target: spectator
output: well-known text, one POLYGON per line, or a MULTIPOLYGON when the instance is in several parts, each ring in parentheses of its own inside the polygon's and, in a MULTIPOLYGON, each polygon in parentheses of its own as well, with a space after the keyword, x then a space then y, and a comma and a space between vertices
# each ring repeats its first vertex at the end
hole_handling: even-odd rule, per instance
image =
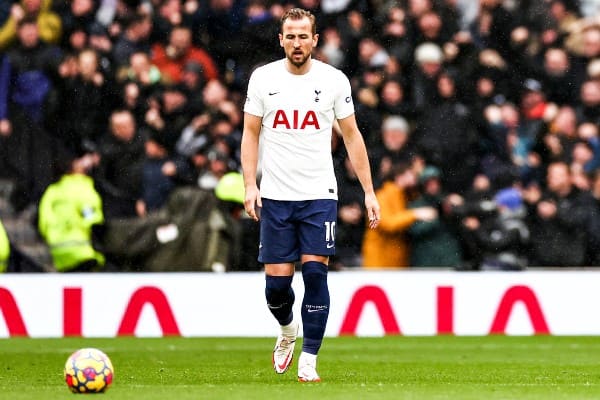
POLYGON ((35 19, 25 18, 20 21, 17 30, 17 43, 8 53, 10 66, 11 86, 8 91, 0 93, 0 101, 6 104, 10 102, 24 112, 29 118, 38 123, 42 123, 44 115, 44 103, 53 85, 53 79, 56 79, 61 52, 58 47, 46 44, 40 40, 38 27, 35 19))
POLYGON ((419 177, 419 197, 408 203, 408 208, 413 209, 423 207, 432 207, 438 210, 439 217, 430 221, 415 221, 408 230, 410 241, 410 267, 456 267, 460 266, 462 259, 461 249, 458 240, 458 236, 455 230, 453 218, 449 212, 449 201, 453 198, 444 194, 441 182, 441 173, 437 167, 428 166, 421 173, 419 177))
POLYGON ((417 114, 419 114, 423 112, 436 102, 437 98, 437 79, 442 70, 443 60, 443 54, 441 49, 435 43, 423 43, 415 49, 415 63, 411 85, 412 96, 411 101, 415 108, 417 114))
POLYGON ((589 227, 588 228, 589 235, 587 245, 587 260, 586 264, 592 266, 600 266, 600 169, 596 169, 592 174, 591 181, 591 194, 593 198, 593 201, 590 218, 588 220, 589 227))
POLYGON ((63 29, 62 46, 66 45, 67 41, 73 33, 79 30, 89 30, 96 22, 97 2, 92 0, 71 0, 62 7, 59 7, 59 13, 63 29))
POLYGON ((138 52, 142 53, 149 54, 151 48, 149 39, 152 31, 152 20, 149 16, 142 14, 135 14, 127 24, 124 30, 116 41, 112 49, 112 56, 118 66, 121 66, 128 61, 133 54, 138 52))
POLYGON ((73 159, 69 157, 61 161, 66 164, 64 173, 58 182, 54 183, 47 188, 40 202, 38 227, 41 235, 49 246, 54 266, 60 272, 76 272, 93 271, 101 269, 105 263, 105 257, 92 246, 92 226, 104 223, 104 218, 102 210, 102 199, 94 187, 94 180, 87 174, 96 162, 94 156, 87 154, 81 157, 73 159))
POLYGON ((57 44, 61 38, 62 32, 61 20, 59 16, 51 11, 51 0, 23 0, 19 3, 14 3, 11 8, 10 16, 0 28, 0 50, 5 51, 17 41, 18 33, 18 28, 22 23, 24 19, 32 21, 38 26, 40 38, 47 43, 57 44))
POLYGON ((588 80, 582 84, 580 94, 581 103, 576 107, 578 122, 590 122, 600 126, 600 80, 588 80))
POLYGON ((386 118, 382 124, 381 133, 381 143, 370 150, 370 157, 372 161, 373 177, 376 188, 380 186, 382 182, 391 171, 393 166, 401 162, 410 163, 417 154, 415 149, 410 140, 410 128, 406 119, 398 115, 393 115, 386 118))
POLYGON ((336 254, 333 260, 333 267, 336 269, 341 269, 349 267, 357 267, 362 265, 361 251, 366 218, 363 204, 364 200, 364 195, 361 185, 349 159, 346 155, 336 174, 336 178, 338 183, 338 217, 336 229, 336 254))
POLYGON ((464 193, 472 181, 479 163, 477 135, 476 127, 467 106, 459 101, 456 96, 457 91, 455 79, 449 73, 441 73, 437 79, 437 96, 440 100, 431 105, 419 118, 414 134, 417 148, 427 163, 437 167, 444 171, 443 186, 450 192, 464 193))
POLYGON ((136 203, 142 193, 142 169, 145 158, 144 141, 143 135, 138 128, 132 112, 122 109, 113 111, 110 117, 109 130, 99 139, 98 151, 100 155, 100 161, 95 176, 98 189, 103 199, 105 217, 109 219, 113 218, 132 217, 136 215, 136 203))
POLYGON ((431 206, 408 209, 408 193, 416 184, 416 174, 410 163, 400 163, 393 167, 388 179, 376 193, 382 212, 380 225, 375 229, 367 229, 364 235, 362 251, 364 268, 401 268, 410 266, 410 246, 407 236, 407 230, 415 221, 432 221, 438 217, 437 210, 431 206))
POLYGON ((106 115, 108 115, 111 104, 108 102, 110 89, 110 84, 100 70, 98 53, 91 49, 87 49, 80 52, 77 56, 76 63, 73 73, 67 72, 63 78, 62 83, 58 88, 58 108, 52 117, 57 119, 53 122, 65 146, 75 154, 86 152, 95 151, 99 137, 106 128, 107 122, 106 115))
POLYGON ((171 193, 179 186, 186 184, 191 184, 192 178, 192 172, 188 160, 179 156, 170 153, 164 137, 159 133, 154 131, 146 138, 145 147, 146 158, 143 165, 142 180, 142 197, 136 202, 136 211, 139 216, 145 216, 162 208, 168 200, 171 193))
POLYGON ((479 268, 483 270, 522 270, 528 266, 527 254, 530 236, 529 229, 525 222, 526 212, 519 189, 514 188, 505 188, 498 191, 494 197, 496 208, 494 215, 482 220, 474 216, 467 217, 464 222, 465 227, 471 231, 472 238, 480 250, 482 260, 479 268))
POLYGON ((547 172, 547 190, 543 193, 534 187, 530 187, 525 194, 525 198, 532 208, 530 215, 529 225, 531 230, 531 249, 530 258, 532 266, 554 266, 571 267, 584 265, 586 261, 587 247, 587 230, 592 208, 592 198, 589 192, 581 191, 573 186, 569 166, 563 160, 549 164, 547 172))
POLYGON ((169 40, 166 46, 159 43, 155 44, 152 48, 152 62, 160 69, 164 81, 168 83, 179 83, 182 78, 182 73, 185 66, 189 61, 195 61, 203 67, 204 80, 208 80, 215 79, 219 76, 219 72, 211 56, 204 50, 192 44, 192 34, 190 28, 183 26, 178 26, 173 29, 169 35, 169 40))

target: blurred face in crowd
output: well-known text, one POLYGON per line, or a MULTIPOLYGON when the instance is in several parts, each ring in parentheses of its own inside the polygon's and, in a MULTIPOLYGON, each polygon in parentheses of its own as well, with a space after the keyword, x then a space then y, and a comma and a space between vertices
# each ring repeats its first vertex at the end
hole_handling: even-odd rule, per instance
POLYGON ((572 107, 566 106, 562 106, 559 110, 553 122, 554 128, 559 132, 565 135, 570 136, 575 136, 577 127, 577 119, 575 111, 572 107))
POLYGON ((117 111, 112 114, 110 122, 111 130, 112 134, 119 140, 123 142, 129 142, 134 139, 136 129, 135 122, 132 114, 128 111, 117 111))
POLYGON ((227 99, 228 92, 226 87, 218 80, 210 80, 205 86, 202 92, 203 96, 204 102, 207 106, 213 107, 217 107, 223 102, 227 99))
POLYGON ((587 81, 582 85, 581 90, 581 98, 582 102, 585 106, 590 107, 600 106, 600 82, 596 81, 587 81))
POLYGON ((444 74, 439 77, 437 84, 439 94, 442 98, 446 99, 454 97, 455 93, 455 84, 454 80, 447 75, 444 74))
POLYGON ((38 45, 39 41, 39 33, 37 25, 35 22, 28 22, 22 24, 18 29, 17 33, 19 41, 25 48, 32 48, 38 45))
POLYGON ((23 0, 22 3, 24 10, 27 14, 34 14, 38 12, 41 8, 42 2, 42 0, 23 0))
POLYGON ((385 129, 382 133, 382 140, 386 149, 393 151, 397 151, 403 148, 406 143, 408 139, 408 134, 406 131, 399 129, 385 129))
POLYGON ((87 14, 93 11, 94 5, 93 1, 91 0, 72 0, 71 5, 71 10, 74 16, 82 16, 87 14))
POLYGON ((418 22, 419 29, 425 38, 431 40, 435 40, 438 36, 442 27, 442 21, 439 15, 434 12, 428 12, 421 16, 418 22))
POLYGON ((172 30, 170 37, 169 44, 167 51, 169 57, 174 58, 178 58, 184 55, 190 47, 192 42, 191 33, 189 29, 183 27, 179 27, 172 30))
POLYGON ((284 50, 286 57, 290 64, 298 68, 304 65, 311 56, 312 51, 318 42, 318 34, 313 33, 314 26, 308 17, 303 17, 300 19, 295 19, 287 18, 281 27, 282 31, 279 35, 280 45, 284 50))
POLYGON ((600 28, 591 28, 584 31, 583 36, 583 53, 586 57, 591 58, 600 56, 600 28))
POLYGON ((97 71, 98 63, 98 58, 96 53, 92 50, 85 50, 80 53, 78 57, 78 69, 81 76, 86 80, 91 80, 94 76, 97 71))
POLYGON ((404 94, 403 89, 399 82, 391 80, 384 83, 381 92, 381 98, 384 103, 389 104, 397 104, 403 101, 404 94))
POLYGON ((546 51, 544 58, 544 66, 545 70, 549 75, 554 76, 564 76, 568 72, 570 65, 567 53, 562 49, 555 48, 551 48, 546 51))
POLYGON ((569 168, 567 164, 560 162, 549 164, 547 171, 547 186, 549 190, 555 193, 562 194, 568 194, 571 188, 571 178, 569 168))
POLYGON ((184 93, 178 90, 168 90, 163 93, 162 100, 165 112, 169 113, 180 108, 187 103, 187 98, 184 93))
POLYGON ((394 181, 397 186, 401 188, 411 188, 417 185, 417 176, 415 172, 412 168, 408 168, 402 173, 396 175, 394 181))

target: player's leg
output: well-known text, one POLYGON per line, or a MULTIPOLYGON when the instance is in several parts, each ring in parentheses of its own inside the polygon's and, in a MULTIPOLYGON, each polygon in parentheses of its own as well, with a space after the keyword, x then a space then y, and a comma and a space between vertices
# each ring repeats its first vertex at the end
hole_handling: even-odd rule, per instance
POLYGON ((275 371, 280 374, 287 371, 292 362, 296 339, 298 331, 298 324, 293 318, 292 308, 294 303, 295 297, 292 286, 294 267, 294 263, 284 263, 280 264, 265 264, 266 280, 266 285, 265 294, 267 301, 268 308, 277 320, 280 326, 280 331, 273 352, 272 360, 275 371))
POLYGON ((320 378, 316 371, 316 359, 323 340, 329 313, 330 299, 327 278, 329 256, 334 255, 335 231, 335 224, 337 213, 337 203, 333 200, 315 200, 310 202, 311 206, 306 208, 299 233, 301 253, 302 271, 305 290, 301 312, 303 324, 303 344, 298 366, 298 380, 308 382, 318 382, 320 378))
POLYGON ((259 253, 259 261, 265 263, 265 296, 269 310, 278 322, 280 326, 280 332, 273 353, 273 367, 277 373, 285 373, 291 364, 298 328, 298 323, 294 321, 292 310, 295 298, 292 285, 294 270, 294 261, 299 258, 296 235, 294 225, 288 222, 290 213, 288 202, 280 202, 264 199, 262 208, 259 253))
POLYGON ((324 256, 308 255, 302 255, 302 269, 305 291, 302 303, 301 313, 303 325, 303 341, 302 350, 298 364, 298 379, 303 382, 319 382, 320 378, 316 371, 316 359, 322 343, 325 331, 329 313, 330 299, 327 281, 327 273, 328 257, 324 256))

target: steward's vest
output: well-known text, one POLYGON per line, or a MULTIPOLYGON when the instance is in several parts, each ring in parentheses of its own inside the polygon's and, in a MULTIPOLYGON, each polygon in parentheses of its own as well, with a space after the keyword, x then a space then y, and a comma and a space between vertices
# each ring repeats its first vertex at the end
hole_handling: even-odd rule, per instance
POLYGON ((104 256, 93 248, 91 240, 91 233, 92 225, 103 223, 102 201, 94 186, 93 178, 83 174, 66 174, 58 181, 47 188, 40 202, 38 228, 40 233, 48 244, 55 268, 59 271, 67 271, 76 267, 82 262, 96 260, 99 265, 104 265, 105 260, 104 256))
POLYGON ((4 227, 0 220, 0 272, 4 272, 7 270, 10 253, 10 245, 9 240, 4 227))

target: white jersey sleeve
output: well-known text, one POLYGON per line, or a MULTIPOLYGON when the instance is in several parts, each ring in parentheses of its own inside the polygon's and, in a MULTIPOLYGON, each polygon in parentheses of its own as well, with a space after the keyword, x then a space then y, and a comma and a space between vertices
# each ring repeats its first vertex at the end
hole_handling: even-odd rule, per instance
POLYGON ((244 111, 250 114, 262 117, 262 127, 260 136, 261 150, 261 195, 266 198, 277 200, 337 199, 337 187, 331 154, 331 141, 333 120, 346 118, 354 113, 350 84, 346 76, 340 71, 317 60, 312 60, 310 71, 303 75, 294 75, 287 71, 284 60, 279 60, 256 69, 250 77, 244 111))

